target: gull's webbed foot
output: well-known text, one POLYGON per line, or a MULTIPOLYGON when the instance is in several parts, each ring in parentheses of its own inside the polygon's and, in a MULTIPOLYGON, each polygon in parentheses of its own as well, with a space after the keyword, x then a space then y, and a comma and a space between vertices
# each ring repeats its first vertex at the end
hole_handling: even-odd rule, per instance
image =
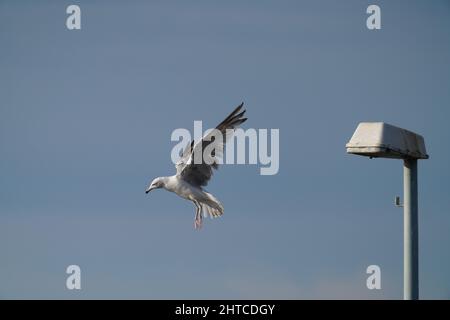
POLYGON ((196 218, 194 221, 194 228, 198 230, 202 228, 202 218, 200 217, 201 218, 196 218))

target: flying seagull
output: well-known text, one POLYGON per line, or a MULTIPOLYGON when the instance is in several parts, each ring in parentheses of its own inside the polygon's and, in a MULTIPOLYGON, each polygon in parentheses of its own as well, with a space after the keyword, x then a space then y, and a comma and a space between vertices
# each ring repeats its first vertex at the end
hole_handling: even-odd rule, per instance
POLYGON ((203 189, 211 178, 213 173, 213 169, 218 169, 218 158, 222 157, 223 153, 224 145, 229 138, 233 135, 234 129, 248 119, 244 117, 243 102, 237 107, 212 131, 204 135, 200 141, 194 142, 194 140, 185 148, 180 159, 176 164, 176 174, 168 177, 159 177, 154 179, 146 190, 146 194, 155 189, 162 188, 175 193, 179 196, 193 202, 196 208, 194 227, 198 230, 202 225, 202 212, 204 217, 218 217, 222 215, 224 211, 224 207, 214 196, 203 189), (208 159, 203 159, 204 151, 208 146, 211 151, 208 159), (220 132, 224 139, 215 139, 214 132, 220 132))

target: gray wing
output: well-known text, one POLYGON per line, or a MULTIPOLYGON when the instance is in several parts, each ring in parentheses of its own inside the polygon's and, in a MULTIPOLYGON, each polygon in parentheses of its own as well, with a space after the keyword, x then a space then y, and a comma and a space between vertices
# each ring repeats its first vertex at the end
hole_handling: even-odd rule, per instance
POLYGON ((218 159, 222 156, 225 143, 231 137, 230 132, 241 124, 247 120, 247 118, 242 118, 246 111, 241 109, 244 107, 242 102, 238 107, 223 120, 215 129, 222 134, 223 140, 215 139, 213 131, 203 136, 201 140, 196 143, 193 140, 185 149, 182 156, 176 165, 177 175, 181 176, 184 180, 191 184, 199 187, 206 186, 213 173, 213 169, 218 169, 218 159), (195 154, 203 155, 203 151, 209 146, 212 151, 210 161, 207 162, 203 161, 197 164, 194 163, 195 154))

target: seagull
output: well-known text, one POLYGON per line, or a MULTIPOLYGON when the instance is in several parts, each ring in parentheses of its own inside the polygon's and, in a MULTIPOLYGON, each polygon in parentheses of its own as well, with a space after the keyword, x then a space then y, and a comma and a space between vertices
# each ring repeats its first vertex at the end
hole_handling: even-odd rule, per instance
POLYGON ((186 146, 180 158, 175 165, 176 169, 176 174, 172 176, 155 178, 150 184, 146 190, 146 194, 155 189, 163 188, 187 200, 192 201, 196 209, 194 224, 194 229, 200 229, 202 226, 202 212, 204 217, 210 216, 212 218, 220 217, 224 211, 223 205, 211 194, 202 188, 207 185, 213 174, 213 169, 218 169, 218 161, 223 155, 224 146, 227 141, 233 134, 235 129, 247 120, 244 116, 246 110, 242 110, 243 102, 219 124, 210 132, 205 134, 200 141, 195 143, 193 139, 190 144, 186 146), (204 151, 207 146, 211 151, 208 159, 204 159, 204 151), (220 132, 222 139, 218 139, 214 134, 220 132), (193 161, 198 158, 202 154, 201 161, 193 161))

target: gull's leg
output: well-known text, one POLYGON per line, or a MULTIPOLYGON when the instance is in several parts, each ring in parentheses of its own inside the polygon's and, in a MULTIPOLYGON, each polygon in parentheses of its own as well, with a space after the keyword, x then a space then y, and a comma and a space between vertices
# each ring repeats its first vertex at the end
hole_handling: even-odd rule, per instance
POLYGON ((200 203, 199 204, 199 211, 198 215, 199 221, 199 228, 203 227, 202 226, 202 219, 203 221, 202 212, 202 207, 200 203))
POLYGON ((193 202, 196 208, 196 212, 194 222, 194 228, 197 228, 197 223, 196 225, 198 214, 198 206, 196 202, 194 200, 193 202))
POLYGON ((194 203, 196 207, 196 214, 194 224, 194 228, 196 229, 200 229, 202 226, 201 207, 197 201, 194 201, 194 203))

